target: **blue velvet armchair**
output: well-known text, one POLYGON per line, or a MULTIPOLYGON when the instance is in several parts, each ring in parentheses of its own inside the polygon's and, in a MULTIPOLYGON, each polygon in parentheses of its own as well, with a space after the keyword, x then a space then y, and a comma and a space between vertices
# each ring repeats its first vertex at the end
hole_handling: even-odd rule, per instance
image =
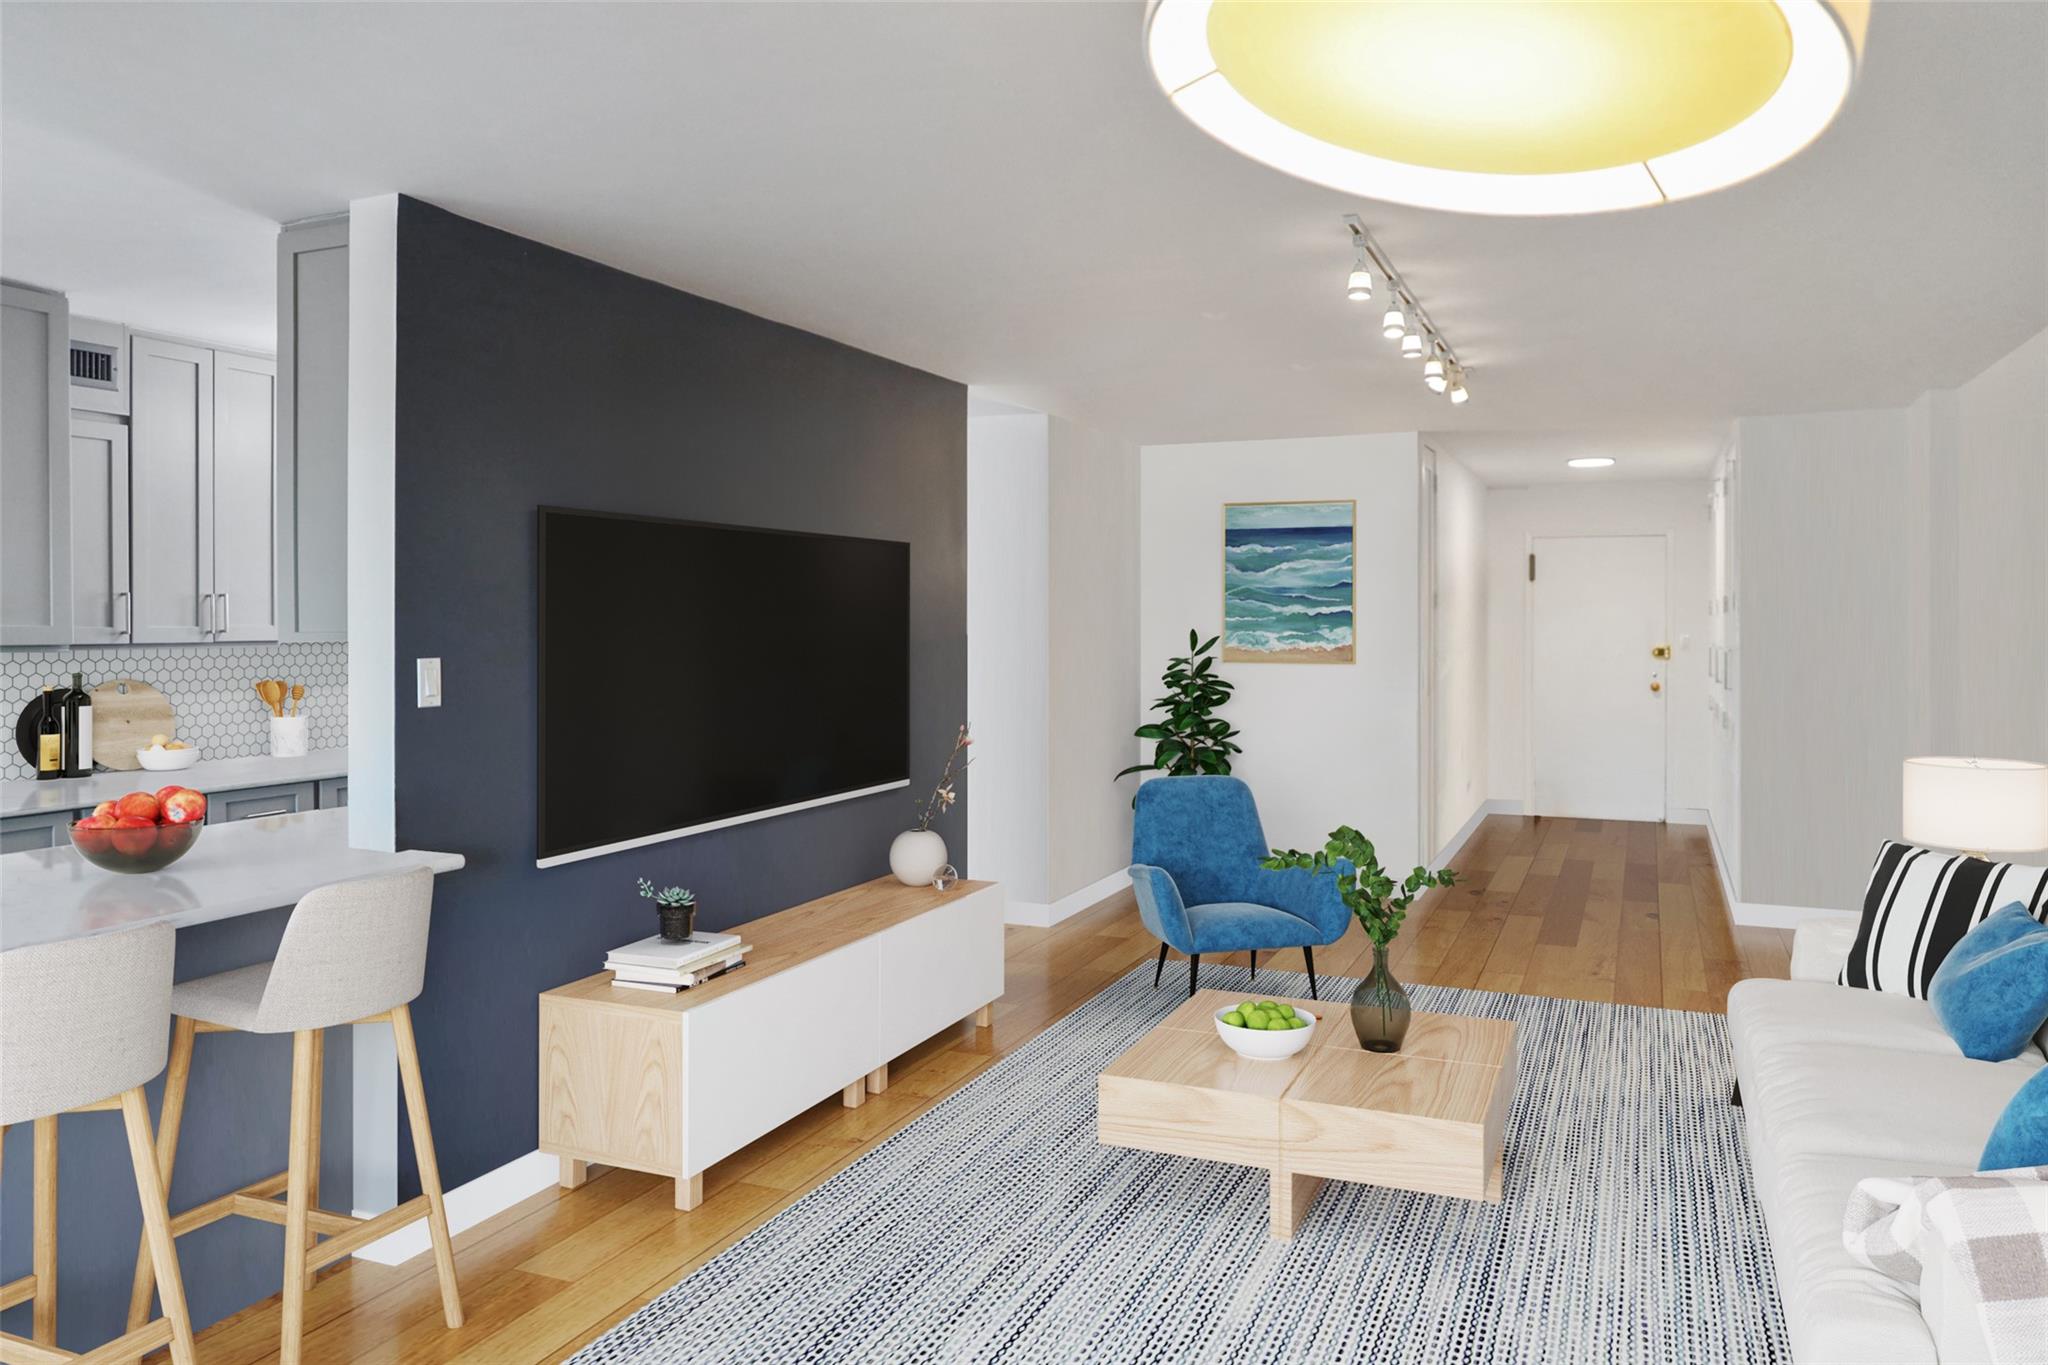
POLYGON ((1159 985, 1169 946, 1190 958, 1189 995, 1196 991, 1201 955, 1248 950, 1255 980, 1257 952, 1299 947, 1303 952, 1313 998, 1317 992, 1312 947, 1336 942, 1345 933, 1350 917, 1332 876, 1317 877, 1304 870, 1266 870, 1258 862, 1269 853, 1252 794, 1244 782, 1228 776, 1182 776, 1145 781, 1137 791, 1131 876, 1143 924, 1162 941, 1153 985, 1159 985))

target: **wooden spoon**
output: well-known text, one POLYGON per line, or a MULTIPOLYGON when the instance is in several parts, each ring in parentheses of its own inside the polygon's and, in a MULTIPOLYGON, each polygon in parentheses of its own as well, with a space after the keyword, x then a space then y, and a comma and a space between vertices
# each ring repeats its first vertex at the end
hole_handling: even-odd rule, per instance
POLYGON ((290 689, 290 694, 293 702, 291 714, 294 718, 299 715, 300 705, 306 693, 306 687, 302 684, 293 684, 290 689))
POLYGON ((283 713, 281 702, 284 694, 284 685, 280 680, 266 679, 255 684, 258 694, 271 709, 274 716, 282 717, 283 713))

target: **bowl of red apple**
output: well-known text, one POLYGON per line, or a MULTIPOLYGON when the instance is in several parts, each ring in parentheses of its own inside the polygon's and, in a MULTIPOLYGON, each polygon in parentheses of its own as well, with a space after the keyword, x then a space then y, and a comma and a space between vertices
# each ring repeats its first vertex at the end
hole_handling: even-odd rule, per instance
POLYGON ((155 873, 178 860, 196 843, 204 824, 207 800, 202 793, 173 784, 151 792, 136 791, 96 806, 92 814, 71 825, 72 844, 86 860, 105 870, 127 874, 155 873))

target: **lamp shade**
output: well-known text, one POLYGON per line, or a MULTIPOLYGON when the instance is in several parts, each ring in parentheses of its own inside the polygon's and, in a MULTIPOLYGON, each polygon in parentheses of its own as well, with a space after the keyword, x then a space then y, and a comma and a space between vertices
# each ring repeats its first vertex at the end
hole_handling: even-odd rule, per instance
POLYGON ((1920 757, 1904 760, 1902 832, 1906 840, 1939 848, 1987 852, 2021 852, 2048 848, 2048 764, 2010 760, 1957 757, 1920 757))

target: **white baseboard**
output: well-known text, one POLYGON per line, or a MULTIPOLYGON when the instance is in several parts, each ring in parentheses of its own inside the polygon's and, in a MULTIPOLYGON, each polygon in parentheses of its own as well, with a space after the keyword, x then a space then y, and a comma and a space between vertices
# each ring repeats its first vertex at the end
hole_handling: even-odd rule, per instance
POLYGON ((1431 860, 1431 867, 1441 868, 1446 865, 1461 849, 1489 815, 1520 815, 1523 803, 1519 800, 1489 799, 1481 802, 1465 822, 1446 842, 1431 860))
MULTIPOLYGON (((535 1150, 445 1193, 445 1202, 451 1235, 457 1234, 557 1183, 560 1168, 558 1158, 535 1150)), ((398 1265, 430 1250, 430 1237, 424 1219, 413 1223, 354 1252, 356 1256, 382 1265, 398 1265)), ((373 1217, 373 1212, 356 1210, 356 1217, 373 1217)))
POLYGON ((1049 928, 1085 910, 1130 885, 1129 869, 1120 869, 1050 904, 1010 901, 1005 905, 1005 922, 1012 925, 1049 928))
POLYGON ((1704 808, 1667 806, 1666 823, 1688 825, 1711 825, 1710 813, 1704 808))

